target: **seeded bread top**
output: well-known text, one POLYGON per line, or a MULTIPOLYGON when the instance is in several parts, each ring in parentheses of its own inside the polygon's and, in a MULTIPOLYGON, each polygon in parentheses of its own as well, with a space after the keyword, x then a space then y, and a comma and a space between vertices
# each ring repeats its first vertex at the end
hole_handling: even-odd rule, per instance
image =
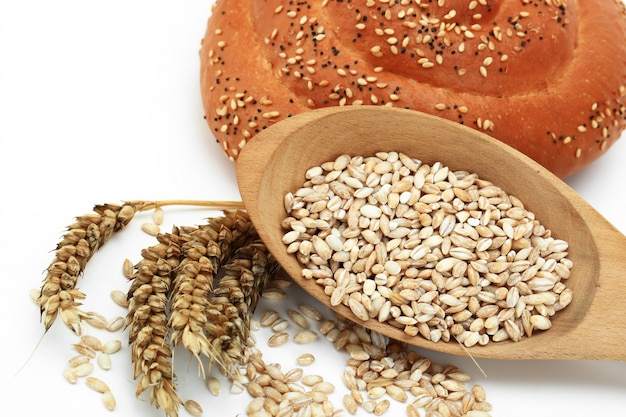
POLYGON ((626 124, 626 11, 621 0, 551 1, 421 1, 331 0, 293 3, 282 0, 218 0, 210 18, 200 53, 201 65, 201 91, 208 125, 229 158, 235 160, 246 142, 263 129, 289 116, 314 108, 338 105, 389 105, 409 108, 441 116, 481 130, 515 147, 563 178, 578 171, 600 156, 618 139, 626 124))

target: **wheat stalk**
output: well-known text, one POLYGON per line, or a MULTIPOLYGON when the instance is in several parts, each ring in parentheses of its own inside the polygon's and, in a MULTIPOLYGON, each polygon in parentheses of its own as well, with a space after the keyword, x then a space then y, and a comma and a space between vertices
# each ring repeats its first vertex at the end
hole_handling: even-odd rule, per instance
POLYGON ((125 228, 134 217, 136 213, 170 205, 189 205, 205 207, 216 210, 224 210, 244 207, 241 202, 222 201, 186 200, 170 200, 152 201, 135 200, 127 201, 120 205, 116 204, 99 204, 94 206, 93 212, 77 217, 74 223, 70 225, 55 249, 55 256, 48 267, 36 301, 39 307, 46 333, 60 314, 63 323, 73 332, 79 335, 82 321, 90 318, 90 314, 80 309, 81 301, 85 296, 77 287, 78 279, 83 273, 88 262, 98 249, 102 247, 114 233, 125 228))
POLYGON ((63 238, 57 245, 54 258, 49 266, 37 300, 46 332, 59 315, 66 326, 75 333, 79 334, 81 321, 89 317, 89 313, 84 312, 78 307, 82 304, 78 301, 84 299, 85 295, 76 288, 78 279, 83 272, 88 261, 99 248, 111 237, 113 233, 124 228, 136 214, 136 205, 131 203, 121 205, 107 204, 94 206, 94 213, 77 217, 75 222, 69 226, 63 238))
POLYGON ((136 213, 169 205, 195 205, 223 211, 223 216, 208 219, 206 224, 195 227, 174 227, 171 233, 157 233, 157 244, 141 250, 141 261, 129 268, 128 311, 124 324, 128 327, 137 397, 148 391, 151 403, 171 417, 177 417, 179 408, 183 403, 176 390, 172 360, 174 347, 181 345, 197 358, 203 373, 202 357, 208 358, 210 364, 218 363, 222 371, 234 379, 246 361, 245 351, 250 333, 250 319, 262 291, 279 267, 261 241, 241 203, 191 200, 136 201, 114 204, 95 205, 93 213, 77 217, 58 244, 37 299, 47 332, 59 314, 67 327, 79 334, 81 322, 91 317, 78 307, 85 295, 77 289, 78 279, 93 255, 113 234, 127 226, 136 213))
POLYGON ((160 234, 157 238, 159 243, 142 251, 142 259, 136 266, 130 278, 132 283, 128 293, 129 305, 126 323, 129 328, 129 342, 131 346, 131 355, 134 366, 134 379, 139 378, 136 391, 137 397, 145 391, 149 389, 151 402, 158 408, 163 408, 167 415, 175 417, 182 402, 176 393, 172 360, 172 352, 168 342, 170 330, 167 325, 168 296, 171 290, 172 276, 180 263, 181 252, 179 230, 175 227, 171 234, 160 234))

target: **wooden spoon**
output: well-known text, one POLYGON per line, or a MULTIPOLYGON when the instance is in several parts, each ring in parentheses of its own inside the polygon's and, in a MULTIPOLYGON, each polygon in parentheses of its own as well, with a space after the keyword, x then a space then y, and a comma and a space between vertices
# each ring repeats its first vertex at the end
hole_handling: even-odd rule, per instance
POLYGON ((566 184, 534 161, 510 147, 484 134, 459 124, 414 111, 375 106, 329 107, 304 113, 282 121, 260 133, 244 149, 237 161, 237 177, 242 199, 254 225, 270 251, 293 280, 320 302, 346 317, 380 333, 415 346, 452 354, 501 359, 571 359, 626 360, 626 304, 622 297, 626 296, 626 238, 566 184), (293 255, 288 254, 281 240, 284 233, 280 222, 287 216, 282 202, 285 194, 302 186, 306 170, 343 154, 369 156, 380 151, 399 151, 428 163, 439 161, 453 169, 474 172, 522 200, 528 210, 534 212, 540 222, 552 231, 554 236, 569 243, 569 258, 575 263, 566 285, 575 292, 572 303, 552 318, 552 328, 518 341, 491 342, 484 346, 465 348, 455 341, 434 343, 419 336, 410 337, 400 329, 371 319, 362 323, 343 305, 332 307, 321 286, 301 277, 301 266, 293 255))

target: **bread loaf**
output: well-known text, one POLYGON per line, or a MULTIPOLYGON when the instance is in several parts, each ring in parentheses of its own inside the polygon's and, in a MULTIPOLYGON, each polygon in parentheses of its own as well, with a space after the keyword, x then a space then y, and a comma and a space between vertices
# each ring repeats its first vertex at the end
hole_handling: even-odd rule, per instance
POLYGON ((319 107, 349 105, 385 105, 403 107, 437 115, 480 130, 520 150, 562 178, 575 173, 605 153, 626 128, 626 11, 622 0, 380 0, 216 0, 200 50, 202 99, 208 125, 225 153, 234 161, 247 141, 264 128, 292 115, 319 107))

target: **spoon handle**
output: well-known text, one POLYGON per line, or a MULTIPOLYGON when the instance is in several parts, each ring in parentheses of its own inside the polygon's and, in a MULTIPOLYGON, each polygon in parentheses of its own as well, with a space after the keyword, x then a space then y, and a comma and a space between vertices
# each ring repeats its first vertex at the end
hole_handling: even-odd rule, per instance
MULTIPOLYGON (((584 297, 589 299, 588 310, 582 311, 580 322, 569 323, 573 326, 570 334, 564 339, 569 339, 562 349, 571 350, 569 356, 573 358, 626 361, 626 303, 623 298, 626 294, 626 237, 585 201, 577 198, 577 207, 580 213, 587 221, 592 241, 589 246, 593 245, 597 250, 597 256, 593 256, 591 249, 587 260, 583 258, 582 262, 597 262, 598 279, 595 286, 589 290, 593 293, 576 293, 574 297, 584 297)), ((578 303, 572 303, 568 308, 576 306, 583 306, 578 303)))

